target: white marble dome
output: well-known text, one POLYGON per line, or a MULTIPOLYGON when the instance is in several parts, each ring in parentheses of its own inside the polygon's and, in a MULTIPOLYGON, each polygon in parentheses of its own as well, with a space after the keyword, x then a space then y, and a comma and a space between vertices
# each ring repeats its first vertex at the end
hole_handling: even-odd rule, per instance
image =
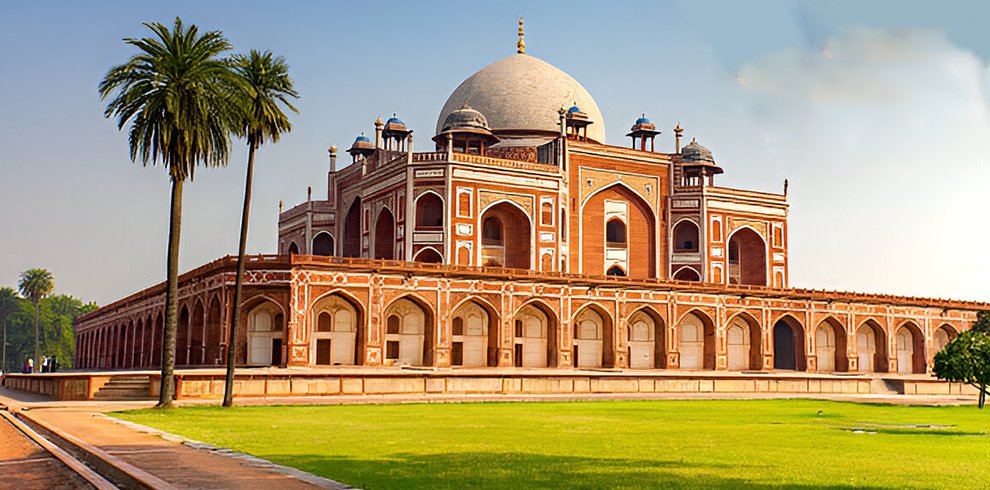
POLYGON ((438 118, 436 130, 437 134, 441 132, 443 124, 451 113, 467 105, 483 114, 494 133, 509 130, 524 132, 528 130, 533 131, 559 133, 559 109, 577 106, 594 123, 587 127, 588 138, 605 144, 605 130, 603 117, 595 101, 584 87, 568 74, 542 60, 526 54, 515 54, 484 67, 461 83, 448 98, 438 118))

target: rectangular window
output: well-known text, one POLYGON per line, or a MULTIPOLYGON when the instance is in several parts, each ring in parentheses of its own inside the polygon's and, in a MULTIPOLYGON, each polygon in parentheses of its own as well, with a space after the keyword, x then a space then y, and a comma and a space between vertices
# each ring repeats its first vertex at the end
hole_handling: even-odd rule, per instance
POLYGON ((454 342, 452 345, 451 357, 452 361, 452 365, 457 366, 463 366, 463 342, 454 342))

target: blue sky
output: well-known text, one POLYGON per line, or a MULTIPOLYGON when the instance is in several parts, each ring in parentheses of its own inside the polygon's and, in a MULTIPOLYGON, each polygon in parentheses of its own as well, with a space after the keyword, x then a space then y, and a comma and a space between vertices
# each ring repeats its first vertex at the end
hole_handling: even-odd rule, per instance
MULTIPOLYGON (((629 2, 299 2, 90 2, 2 1, 0 11, 0 210, 0 285, 14 285, 21 270, 45 266, 55 274, 58 291, 105 303, 163 280, 169 187, 164 170, 129 162, 125 136, 106 118, 95 87, 107 69, 134 53, 120 38, 148 35, 141 22, 171 22, 177 15, 203 29, 221 29, 238 50, 269 49, 286 57, 302 97, 292 133, 259 153, 248 253, 267 253, 275 250, 278 200, 290 206, 304 200, 310 184, 318 197, 326 192, 326 149, 331 143, 345 148, 360 131, 371 132, 374 118, 396 113, 417 132, 416 149, 426 149, 439 111, 452 89, 476 70, 514 52, 517 18, 525 16, 527 52, 560 67, 586 86, 603 111, 610 144, 625 144, 624 133, 642 111, 663 129, 657 148, 672 152, 672 128, 677 122, 712 151, 726 171, 719 184, 777 192, 789 178, 791 278, 793 286, 990 300, 989 217, 990 137, 988 5, 974 2, 629 2)), ((228 169, 199 172, 186 188, 181 256, 183 270, 235 251, 245 158, 242 142, 238 141, 228 169)))

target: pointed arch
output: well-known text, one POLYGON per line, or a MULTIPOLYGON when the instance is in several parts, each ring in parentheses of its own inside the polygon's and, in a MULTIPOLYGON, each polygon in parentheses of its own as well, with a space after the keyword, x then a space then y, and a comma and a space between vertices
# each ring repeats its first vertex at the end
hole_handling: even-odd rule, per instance
POLYGON ((479 215, 479 229, 482 229, 481 265, 499 267, 526 269, 532 269, 533 246, 532 241, 532 219, 522 207, 510 200, 500 200, 485 207, 479 215))
POLYGON ((614 323, 612 317, 605 308, 593 301, 580 307, 573 315, 572 333, 573 345, 572 357, 574 367, 588 367, 592 368, 609 367, 615 367, 615 358, 614 323))
POLYGON ((672 229, 673 251, 676 253, 697 253, 700 248, 700 229, 697 223, 691 218, 682 218, 676 221, 672 229))
POLYGON ((188 305, 184 303, 180 309, 177 325, 176 344, 175 361, 175 365, 182 366, 189 364, 189 348, 190 330, 191 326, 190 321, 191 316, 188 305))
POLYGON ((901 323, 895 330, 895 352, 896 356, 897 372, 902 373, 909 373, 922 374, 926 372, 927 368, 925 352, 924 334, 919 326, 914 322, 909 320, 901 323))
POLYGON ((943 350, 948 343, 955 339, 958 335, 957 331, 950 325, 946 323, 938 327, 933 334, 934 350, 936 352, 943 350))
POLYGON ((409 293, 392 300, 384 310, 384 321, 380 323, 385 326, 386 362, 399 365, 430 366, 435 365, 435 359, 436 315, 428 301, 414 293, 409 293))
POLYGON ((309 310, 309 329, 311 342, 310 351, 310 363, 316 365, 359 365, 364 363, 366 330, 365 313, 359 301, 345 291, 337 289, 322 294, 311 302, 309 310))
POLYGON ((224 342, 223 337, 222 311, 220 298, 219 294, 214 294, 211 298, 207 309, 206 322, 206 344, 204 364, 214 365, 218 365, 222 364, 222 353, 221 346, 224 342))
POLYGON ((656 310, 649 306, 643 306, 634 311, 628 318, 627 327, 627 336, 629 347, 629 367, 633 369, 648 369, 652 368, 661 369, 666 367, 666 332, 665 323, 662 317, 656 310))
POLYGON ((767 286, 767 262, 768 244, 762 235, 750 226, 744 226, 734 229, 728 239, 728 276, 730 284, 767 286))
POLYGON ((452 366, 477 367, 496 367, 498 363, 498 355, 499 337, 498 332, 499 318, 494 307, 488 302, 479 297, 469 296, 456 304, 451 310, 451 361, 452 366))
POLYGON ((311 250, 313 255, 320 256, 331 256, 335 255, 335 247, 334 238, 332 234, 326 231, 320 231, 313 237, 311 250))
POLYGON ((415 220, 417 228, 429 228, 433 227, 438 228, 443 226, 445 221, 445 201, 441 195, 431 190, 426 190, 418 195, 415 201, 415 220))
POLYGON ((552 307, 544 301, 539 299, 531 299, 517 308, 513 316, 513 364, 517 367, 556 367, 558 355, 558 319, 552 307))
MULTIPOLYGON (((258 296, 248 300, 242 314, 246 316, 246 329, 238 329, 244 331, 244 358, 242 362, 251 365, 281 365, 284 351, 285 329, 285 310, 281 304, 264 296, 258 296)), ((242 351, 239 345, 238 352, 239 359, 242 351)), ((241 343, 239 334, 238 344, 241 343)))
POLYGON ((597 275, 605 273, 614 265, 618 265, 632 278, 656 278, 656 229, 657 217, 647 201, 639 193, 620 181, 598 190, 586 198, 582 204, 581 213, 581 253, 582 273, 597 275), (635 230, 635 234, 627 233, 628 230, 635 230))
POLYGON ((298 245, 294 241, 290 241, 290 243, 286 252, 290 255, 295 255, 300 253, 298 245))
POLYGON ((843 324, 832 315, 828 315, 819 322, 815 332, 815 344, 816 366, 818 372, 848 372, 848 359, 847 355, 848 345, 846 330, 843 324))
POLYGON ((361 197, 355 197, 348 209, 343 222, 343 240, 342 257, 361 257, 361 237, 362 233, 361 220, 361 197))
POLYGON ((373 258, 385 260, 393 260, 395 256, 395 218, 393 213, 387 206, 383 206, 379 212, 374 228, 374 243, 373 258))
POLYGON ((678 350, 680 354, 680 368, 698 370, 702 369, 711 370, 715 369, 716 361, 715 326, 710 316, 701 310, 694 308, 682 315, 678 321, 676 330, 678 334, 678 350))
POLYGON ((700 275, 697 270, 690 266, 683 266, 674 273, 672 277, 674 280, 696 282, 700 282, 700 275))
POLYGON ((774 360, 774 369, 801 371, 806 371, 805 343, 804 326, 794 317, 789 314, 784 314, 774 322, 772 331, 774 360))
POLYGON ((430 246, 426 246, 417 252, 413 259, 414 262, 429 263, 443 263, 443 258, 441 253, 435 248, 430 246))
POLYGON ((872 319, 867 319, 861 323, 856 332, 858 363, 859 370, 863 372, 877 372, 884 373, 888 372, 888 345, 886 332, 879 323, 872 319))
POLYGON ((762 370, 762 326, 755 316, 744 310, 734 315, 726 321, 726 336, 728 369, 737 371, 748 370, 762 370))

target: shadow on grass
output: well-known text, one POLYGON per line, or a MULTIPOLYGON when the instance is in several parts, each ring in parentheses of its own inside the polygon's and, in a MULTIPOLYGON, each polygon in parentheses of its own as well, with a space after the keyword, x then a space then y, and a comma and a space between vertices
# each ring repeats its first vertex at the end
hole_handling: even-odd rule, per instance
POLYGON ((264 458, 364 489, 397 488, 407 489, 426 488, 541 488, 779 488, 783 485, 790 488, 884 488, 853 485, 798 484, 773 480, 774 467, 764 467, 757 472, 768 477, 763 483, 731 476, 747 465, 693 464, 684 462, 607 458, 595 458, 517 453, 464 452, 460 453, 418 454, 398 453, 379 459, 364 459, 317 455, 257 455, 264 458))

